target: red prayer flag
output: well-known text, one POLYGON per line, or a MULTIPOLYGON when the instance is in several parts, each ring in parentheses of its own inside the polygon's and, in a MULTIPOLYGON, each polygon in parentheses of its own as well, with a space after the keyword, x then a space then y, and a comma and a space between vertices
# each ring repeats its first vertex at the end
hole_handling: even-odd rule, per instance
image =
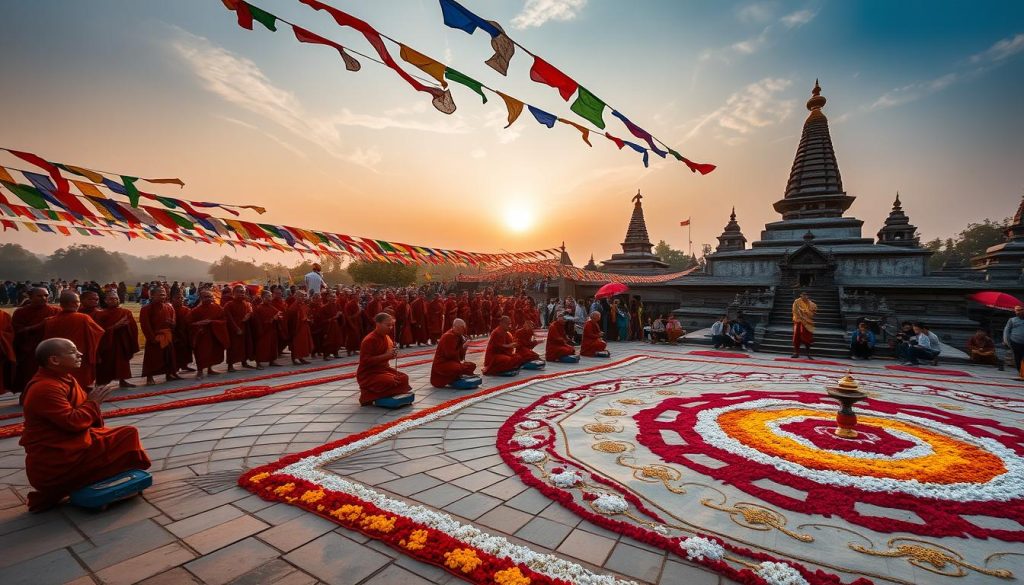
POLYGON ((578 83, 539 57, 535 57, 535 61, 530 71, 530 77, 534 81, 548 85, 557 89, 564 101, 568 101, 578 88, 578 83))
POLYGON ((680 226, 684 226, 683 227, 691 225, 690 224, 690 218, 687 218, 689 219, 680 222, 680 226))
POLYGON ((56 185, 58 191, 65 192, 70 192, 70 186, 67 180, 61 174, 58 168, 35 154, 8 149, 8 152, 36 166, 45 170, 53 180, 56 185))

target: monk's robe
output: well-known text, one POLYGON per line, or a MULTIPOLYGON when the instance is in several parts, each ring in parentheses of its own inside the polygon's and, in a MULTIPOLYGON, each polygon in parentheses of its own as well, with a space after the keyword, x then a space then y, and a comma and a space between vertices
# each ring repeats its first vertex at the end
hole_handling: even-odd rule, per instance
POLYGON ((135 354, 139 352, 138 334, 138 325, 131 311, 120 306, 96 312, 95 320, 104 330, 99 350, 99 360, 96 373, 96 382, 101 385, 117 380, 126 380, 132 377, 130 363, 135 354), (117 325, 123 320, 127 321, 125 325, 117 325))
POLYGON ((150 468, 150 461, 142 447, 137 430, 133 427, 106 428, 98 404, 89 400, 73 375, 60 376, 46 369, 40 369, 28 384, 24 399, 24 430, 19 443, 26 451, 26 475, 34 491, 27 494, 30 511, 41 511, 59 504, 61 499, 80 488, 128 470, 150 468))
POLYGON ((216 303, 201 304, 192 310, 189 316, 189 334, 197 370, 201 372, 208 368, 224 362, 226 349, 231 342, 231 337, 228 330, 227 319, 224 308, 216 303), (210 323, 202 324, 198 322, 210 320, 210 323))
POLYGON ((415 341, 412 334, 411 315, 411 311, 408 302, 404 299, 399 301, 395 304, 396 324, 396 336, 400 346, 406 346, 410 345, 415 341))
POLYGON ((336 354, 343 345, 344 341, 342 328, 338 320, 338 314, 340 310, 336 302, 325 303, 317 310, 316 319, 321 330, 320 345, 321 352, 324 356, 336 354))
POLYGON ((230 364, 249 360, 252 355, 252 340, 249 333, 248 322, 253 310, 250 302, 243 299, 232 299, 223 307, 226 320, 230 343, 227 348, 226 361, 230 364))
POLYGON ((450 330, 442 335, 438 343, 432 365, 430 377, 431 386, 442 388, 457 380, 464 375, 471 375, 475 372, 476 364, 464 360, 467 350, 465 337, 450 330))
POLYGON ((540 359, 540 357, 533 349, 540 342, 534 338, 534 333, 533 329, 524 325, 515 331, 514 338, 518 345, 515 352, 520 358, 523 363, 540 359))
POLYGON ((594 357, 596 352, 602 351, 606 351, 607 347, 606 343, 601 337, 602 334, 600 322, 588 319, 584 326, 583 331, 580 355, 588 357, 594 357))
POLYGON ((180 368, 188 366, 193 360, 190 330, 191 316, 191 309, 183 304, 179 306, 174 306, 175 312, 175 327, 173 340, 173 344, 176 361, 176 365, 180 368))
POLYGON ((485 297, 481 302, 481 314, 479 326, 481 334, 489 329, 491 308, 492 303, 490 299, 485 297))
POLYGON ((254 324, 255 336, 254 354, 256 362, 271 362, 279 357, 281 334, 287 334, 284 330, 286 326, 283 314, 273 303, 262 303, 254 310, 254 314, 251 320, 254 324), (275 318, 280 314, 282 318, 275 318))
POLYGON ((281 312, 285 312, 288 306, 287 302, 283 298, 277 297, 279 298, 271 298, 271 304, 281 312))
POLYGON ((142 330, 145 340, 142 375, 147 377, 161 374, 174 376, 178 369, 173 342, 176 321, 174 307, 168 303, 158 303, 152 302, 141 308, 139 319, 139 325, 142 330))
POLYGON ((313 342, 310 331, 310 327, 307 304, 295 301, 286 313, 291 359, 296 360, 303 359, 311 355, 313 342))
POLYGON ((14 332, 11 315, 5 311, 0 310, 0 394, 4 394, 11 389, 16 361, 16 354, 14 348, 14 332))
POLYGON ((480 333, 482 322, 482 316, 480 308, 480 302, 479 298, 472 298, 469 303, 469 315, 468 330, 471 335, 476 335, 480 333))
POLYGON ((794 300, 792 307, 793 335, 793 345, 795 350, 798 351, 801 344, 809 345, 813 343, 814 321, 814 317, 817 311, 817 305, 812 301, 803 299, 799 297, 794 300))
POLYGON ((427 343, 429 339, 427 329, 427 305, 424 297, 416 297, 410 304, 411 331, 414 343, 423 344, 427 343))
POLYGON ((575 354, 575 348, 567 342, 566 335, 566 328, 563 323, 556 320, 549 325, 547 338, 545 348, 545 359, 548 361, 556 361, 565 356, 570 356, 575 354))
POLYGON ((429 302, 427 309, 427 335, 432 343, 437 343, 444 330, 444 304, 439 298, 435 298, 429 302))
POLYGON ((360 348, 360 357, 356 375, 357 382, 360 389, 360 405, 367 405, 378 399, 408 393, 411 389, 408 376, 392 367, 388 361, 379 362, 375 364, 368 363, 369 358, 376 357, 389 352, 394 348, 394 343, 390 336, 381 334, 374 330, 363 339, 360 348))
POLYGON ((43 339, 43 324, 44 320, 60 312, 60 307, 52 305, 45 304, 40 306, 27 305, 17 308, 12 315, 12 325, 14 332, 14 346, 17 365, 12 382, 12 392, 21 392, 35 373, 38 367, 35 357, 35 349, 43 339))
POLYGON ((971 362, 977 363, 994 365, 998 364, 998 359, 995 353, 995 344, 991 337, 983 334, 976 334, 967 340, 967 353, 971 362))
POLYGON ((490 324, 489 328, 493 330, 493 328, 497 327, 500 322, 500 319, 503 314, 502 309, 502 304, 499 298, 497 298, 492 301, 490 317, 490 324))
POLYGON ((90 389, 96 380, 96 366, 99 356, 99 349, 104 333, 104 328, 98 324, 88 315, 75 311, 62 311, 45 321, 43 339, 64 338, 73 342, 82 354, 81 366, 71 373, 83 388, 90 389))
POLYGON ((516 354, 514 349, 503 347, 514 342, 512 334, 498 327, 492 331, 486 347, 483 371, 484 375, 493 375, 519 368, 524 362, 520 355, 516 354))
MULTIPOLYGON (((364 337, 375 328, 375 320, 376 315, 383 311, 383 304, 379 298, 371 298, 364 307, 362 313, 362 320, 363 330, 362 337, 364 337)), ((362 344, 362 338, 359 343, 362 344)))
POLYGON ((343 311, 344 335, 344 345, 349 356, 358 351, 362 338, 362 320, 361 310, 359 306, 358 299, 353 295, 345 302, 343 311))

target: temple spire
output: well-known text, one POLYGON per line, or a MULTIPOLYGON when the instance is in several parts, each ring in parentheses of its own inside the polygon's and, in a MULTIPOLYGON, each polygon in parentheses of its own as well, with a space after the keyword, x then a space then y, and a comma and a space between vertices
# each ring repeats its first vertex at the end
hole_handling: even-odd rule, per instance
POLYGON ((919 247, 919 238, 917 234, 917 228, 911 224, 909 219, 903 210, 898 190, 892 209, 883 226, 878 233, 878 243, 892 246, 919 247))
POLYGON ((621 244, 624 253, 634 252, 651 253, 653 247, 650 241, 646 225, 643 211, 641 201, 643 197, 639 189, 636 194, 632 199, 635 203, 631 218, 629 222, 624 242, 621 244))
POLYGON ((741 230, 736 220, 736 215, 735 208, 733 206, 730 218, 721 235, 717 237, 719 244, 716 249, 716 252, 721 252, 741 250, 745 249, 746 239, 741 230))

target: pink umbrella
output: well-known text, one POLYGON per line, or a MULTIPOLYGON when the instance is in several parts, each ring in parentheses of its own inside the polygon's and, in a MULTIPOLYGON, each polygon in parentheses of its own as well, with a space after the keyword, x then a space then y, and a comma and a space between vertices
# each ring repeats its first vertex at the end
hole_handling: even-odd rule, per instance
POLYGON ((1004 310, 1012 310, 1017 306, 1024 306, 1024 302, 1008 294, 996 291, 985 291, 977 293, 968 296, 969 299, 989 307, 1004 310))
POLYGON ((611 282, 601 287, 597 292, 595 296, 596 299, 600 299, 615 296, 629 291, 629 288, 624 284, 616 282, 611 282))

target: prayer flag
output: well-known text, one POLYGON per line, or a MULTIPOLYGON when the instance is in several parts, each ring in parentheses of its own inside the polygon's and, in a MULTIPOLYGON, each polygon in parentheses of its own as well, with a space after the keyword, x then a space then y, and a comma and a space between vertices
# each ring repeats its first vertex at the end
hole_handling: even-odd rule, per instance
POLYGON ((41 192, 35 188, 14 183, 9 183, 5 181, 2 184, 19 198, 27 204, 37 209, 48 209, 49 207, 41 192))
POLYGON ((407 62, 413 65, 426 73, 438 81, 442 87, 447 87, 447 82, 445 81, 446 67, 444 64, 437 61, 412 49, 404 44, 400 44, 400 57, 407 62))
POLYGON ((502 98, 506 105, 508 112, 508 123, 504 128, 509 128, 520 115, 524 106, 524 102, 500 92, 497 94, 502 98))
POLYGON ((101 183, 103 180, 103 175, 97 172, 77 166, 65 164, 60 164, 59 166, 73 173, 87 178, 94 183, 101 183))
POLYGON ((439 0, 444 24, 452 28, 460 29, 472 35, 478 27, 483 30, 492 37, 501 33, 492 24, 473 13, 454 0, 439 0))
POLYGON ((602 114, 606 104, 590 92, 584 86, 579 86, 577 97, 570 108, 573 112, 586 119, 601 129, 605 129, 605 123, 603 120, 602 114))
POLYGON ((270 31, 277 31, 276 25, 277 17, 257 7, 243 1, 239 3, 246 5, 251 15, 251 18, 259 22, 270 31))
POLYGON ((477 93, 482 97, 483 103, 487 103, 487 97, 483 91, 481 82, 480 82, 449 67, 445 69, 444 75, 448 80, 465 85, 477 93))
POLYGON ((71 181, 79 190, 83 195, 91 197, 106 198, 95 185, 83 181, 71 180, 71 181))
POLYGON ((449 89, 428 88, 428 91, 433 95, 432 104, 439 112, 451 115, 456 109, 456 105, 452 97, 449 89))
POLYGON ((342 45, 315 34, 301 27, 292 26, 295 37, 299 41, 305 43, 319 44, 332 47, 337 50, 344 62, 347 70, 355 72, 361 70, 361 64, 353 57, 347 53, 342 45))
POLYGON ((607 132, 605 132, 604 136, 615 143, 617 147, 621 150, 625 146, 625 142, 621 139, 614 136, 607 132))
POLYGON ((689 219, 680 222, 680 226, 685 227, 690 225, 690 218, 687 218, 689 219))
POLYGON ((668 152, 674 156, 678 160, 687 165, 691 172, 698 172, 702 175, 706 175, 716 169, 716 165, 703 163, 694 163, 673 149, 669 148, 668 152))
POLYGON ((153 179, 142 179, 145 181, 156 184, 176 184, 182 188, 185 186, 184 182, 179 178, 155 178, 153 179))
POLYGON ((499 30, 500 34, 493 36, 490 43, 495 54, 484 62, 493 69, 502 74, 507 76, 507 71, 515 51, 515 44, 504 32, 496 22, 490 21, 488 22, 499 30))
POLYGON ((641 145, 624 140, 622 141, 625 146, 628 146, 634 150, 643 154, 643 163, 645 167, 649 167, 649 151, 641 145))
POLYGON ((578 88, 578 84, 572 79, 539 57, 535 57, 535 61, 530 71, 531 80, 553 87, 557 89, 564 100, 567 101, 578 88))
POLYGON ((527 105, 528 108, 538 122, 552 129, 557 120, 557 117, 531 105, 527 105))
POLYGON ((134 184, 139 178, 121 175, 125 193, 124 193, 129 199, 131 207, 138 207, 139 203, 140 193, 134 184))
POLYGON ((8 152, 47 171, 57 186, 57 190, 64 191, 69 191, 69 186, 68 181, 62 176, 58 168, 44 159, 34 154, 30 153, 12 150, 8 149, 8 152))
POLYGON ((0 181, 6 181, 4 182, 14 183, 16 182, 4 166, 0 166, 0 181))
POLYGON ((616 110, 612 110, 612 115, 620 119, 635 137, 639 138, 646 141, 654 152, 663 158, 667 155, 667 152, 661 150, 654 144, 653 137, 650 133, 631 122, 630 120, 616 110))
POLYGON ((558 117, 558 121, 569 125, 575 128, 581 132, 583 140, 587 145, 593 147, 589 139, 590 130, 587 128, 575 123, 558 117))
POLYGON ((17 225, 11 220, 4 219, 0 221, 2 223, 4 231, 6 231, 9 229, 14 229, 15 231, 19 231, 17 225))

